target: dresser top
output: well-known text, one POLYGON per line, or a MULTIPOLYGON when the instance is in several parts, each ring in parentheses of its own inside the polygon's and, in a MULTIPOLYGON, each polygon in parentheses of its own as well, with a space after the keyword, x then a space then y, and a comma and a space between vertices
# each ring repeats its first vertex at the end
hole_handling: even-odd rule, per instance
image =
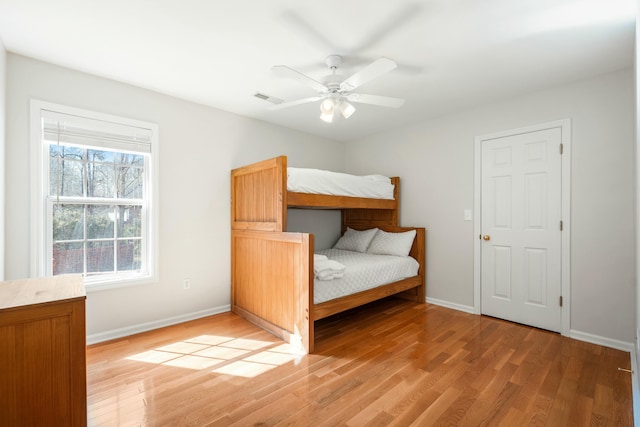
POLYGON ((84 287, 83 279, 81 275, 61 275, 51 277, 16 280, 0 282, 0 309, 4 309, 37 304, 42 304, 57 301, 79 299, 85 299, 86 295, 84 287))

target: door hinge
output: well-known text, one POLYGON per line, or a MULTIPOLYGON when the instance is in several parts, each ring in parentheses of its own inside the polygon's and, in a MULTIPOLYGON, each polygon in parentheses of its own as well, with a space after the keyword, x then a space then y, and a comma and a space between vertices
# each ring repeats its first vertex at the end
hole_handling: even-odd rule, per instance
POLYGON ((562 156, 563 153, 563 146, 562 142, 559 146, 559 151, 562 156))
POLYGON ((563 222, 561 219, 560 224, 560 231, 563 231, 563 222))
POLYGON ((563 298, 561 295, 559 298, 559 304, 561 308, 563 305, 563 298))

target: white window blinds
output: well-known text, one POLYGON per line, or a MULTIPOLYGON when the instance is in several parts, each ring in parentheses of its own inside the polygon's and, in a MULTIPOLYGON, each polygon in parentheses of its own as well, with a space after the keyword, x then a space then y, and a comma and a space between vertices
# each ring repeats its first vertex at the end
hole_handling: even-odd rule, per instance
POLYGON ((41 113, 44 139, 47 143, 73 146, 86 145, 117 151, 127 151, 141 153, 151 153, 152 130, 136 126, 132 126, 95 119, 76 116, 42 109, 41 113))

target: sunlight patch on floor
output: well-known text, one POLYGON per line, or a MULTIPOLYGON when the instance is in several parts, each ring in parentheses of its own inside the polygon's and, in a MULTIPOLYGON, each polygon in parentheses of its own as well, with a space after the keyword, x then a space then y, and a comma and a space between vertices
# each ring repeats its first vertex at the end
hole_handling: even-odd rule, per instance
POLYGON ((170 360, 164 363, 165 365, 190 369, 197 370, 205 369, 212 366, 216 365, 225 361, 226 360, 220 359, 212 358, 193 355, 186 355, 170 360))
POLYGON ((166 345, 127 357, 128 360, 196 370, 200 370, 213 368, 212 373, 251 378, 290 362, 298 363, 302 355, 293 346, 284 343, 211 335, 202 335, 166 345))
POLYGON ((248 362, 240 360, 213 370, 215 373, 251 378, 268 371, 275 367, 277 365, 271 365, 248 362))

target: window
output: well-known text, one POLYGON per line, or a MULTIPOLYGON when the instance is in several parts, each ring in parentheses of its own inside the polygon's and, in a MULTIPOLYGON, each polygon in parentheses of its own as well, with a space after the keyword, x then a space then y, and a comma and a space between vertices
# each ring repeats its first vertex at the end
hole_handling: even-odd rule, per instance
POLYGON ((38 101, 32 101, 33 143, 35 147, 34 169, 40 172, 34 191, 38 195, 34 215, 34 229, 39 241, 33 255, 34 275, 83 274, 87 289, 108 288, 150 281, 155 275, 156 213, 154 191, 156 187, 153 174, 157 149, 157 125, 38 101))

